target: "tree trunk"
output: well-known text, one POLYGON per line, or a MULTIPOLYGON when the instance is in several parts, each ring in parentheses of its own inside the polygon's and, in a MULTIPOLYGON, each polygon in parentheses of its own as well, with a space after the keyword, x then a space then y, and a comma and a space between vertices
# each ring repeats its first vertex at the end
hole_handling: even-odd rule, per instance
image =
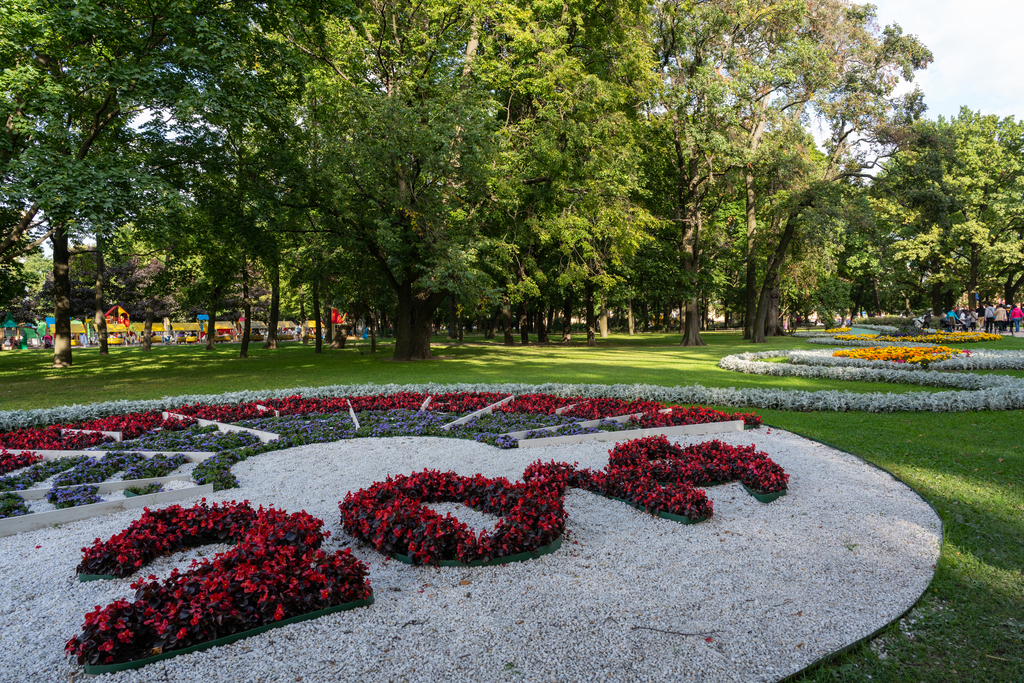
POLYGON ((243 359, 248 358, 248 351, 251 328, 251 303, 249 294, 248 273, 247 261, 243 261, 242 283, 243 287, 243 307, 244 323, 242 333, 242 339, 239 357, 243 359))
POLYGON ((627 323, 628 325, 628 334, 631 336, 635 334, 635 324, 633 306, 633 300, 631 297, 628 301, 627 323))
POLYGON ((300 287, 299 305, 300 303, 300 328, 304 331, 300 336, 300 340, 303 345, 307 344, 306 333, 308 330, 308 325, 307 327, 308 320, 305 307, 305 286, 303 283, 300 287))
POLYGON ((60 223, 55 229, 51 238, 53 255, 53 285, 55 326, 54 333, 54 355, 53 368, 72 367, 71 329, 70 324, 70 307, 69 238, 66 227, 60 223))
POLYGON ((485 340, 495 340, 499 318, 499 311, 495 311, 489 321, 485 333, 485 340))
POLYGON ((509 297, 506 293, 502 298, 501 311, 504 335, 504 346, 514 346, 514 339, 512 333, 511 307, 509 297))
POLYGON ((324 343, 333 346, 334 339, 333 331, 334 333, 333 308, 330 304, 329 297, 325 297, 324 300, 323 316, 325 325, 326 325, 324 335, 324 343))
MULTIPOLYGON (((143 342, 142 346, 145 351, 150 351, 152 347, 152 330, 155 314, 153 298, 148 298, 146 305, 146 313, 143 336, 143 342)), ((211 332, 213 330, 211 321, 211 332)))
POLYGON ((600 295, 600 302, 599 329, 601 338, 608 338, 609 329, 608 331, 609 320, 606 298, 604 295, 600 295))
POLYGON ((265 349, 277 349, 277 331, 279 323, 280 313, 280 267, 279 263, 275 263, 272 269, 271 278, 271 296, 270 319, 268 325, 267 337, 263 347, 265 349))
POLYGON ((399 284, 396 293, 398 299, 394 361, 426 360, 431 358, 430 345, 434 313, 448 295, 446 291, 434 292, 422 289, 415 289, 410 281, 399 284))
POLYGON ((370 327, 371 349, 371 353, 376 353, 376 328, 377 330, 376 316, 372 309, 368 309, 370 310, 370 327))
POLYGON ((572 329, 572 322, 573 306, 572 291, 568 290, 563 303, 563 321, 562 342, 567 343, 571 341, 572 329))
POLYGON ((754 179, 752 173, 747 173, 745 177, 746 189, 746 219, 747 229, 746 250, 745 305, 744 328, 743 339, 752 339, 756 316, 757 294, 757 273, 755 248, 756 244, 756 196, 754 186, 754 179))
POLYGON ((595 305, 594 288, 592 283, 588 279, 584 284, 584 298, 586 317, 587 347, 596 347, 596 326, 595 305))
POLYGON ((219 302, 222 285, 216 286, 211 294, 210 304, 208 309, 208 313, 210 320, 210 332, 207 336, 206 350, 215 350, 216 325, 217 303, 219 302))
POLYGON ((314 308, 315 330, 314 332, 315 336, 314 340, 315 344, 315 353, 318 354, 322 353, 322 319, 320 307, 318 282, 314 282, 312 289, 313 304, 314 308))
POLYGON ((679 334, 685 334, 685 317, 684 313, 686 305, 686 301, 681 300, 679 304, 679 334))
POLYGON ((680 344, 682 346, 707 346, 700 334, 700 321, 699 298, 695 297, 687 303, 685 309, 685 330, 683 339, 680 344))
POLYGON ((458 338, 457 308, 454 295, 449 293, 447 301, 448 305, 448 340, 454 340, 458 338))
MULTIPOLYGON (((536 313, 536 326, 538 339, 538 343, 548 343, 548 338, 547 323, 545 317, 545 312, 542 307, 538 306, 536 313)), ((548 316, 550 316, 550 307, 549 310, 548 316)))
POLYGON ((795 233, 798 219, 792 216, 786 222, 786 226, 775 252, 771 255, 760 292, 757 309, 752 343, 766 343, 766 325, 769 309, 771 291, 774 287, 790 243, 795 233))
POLYGON ((768 310, 765 333, 766 337, 770 337, 785 336, 780 322, 781 316, 781 291, 779 286, 780 274, 776 276, 776 281, 770 292, 768 310))
POLYGON ((517 308, 517 315, 521 341, 524 346, 529 344, 529 334, 528 309, 525 302, 521 302, 517 308))
POLYGON ((108 334, 105 316, 103 297, 103 284, 105 267, 102 252, 102 239, 98 234, 96 249, 96 270, 94 324, 96 328, 99 348, 99 355, 104 356, 109 355, 108 340, 108 334))

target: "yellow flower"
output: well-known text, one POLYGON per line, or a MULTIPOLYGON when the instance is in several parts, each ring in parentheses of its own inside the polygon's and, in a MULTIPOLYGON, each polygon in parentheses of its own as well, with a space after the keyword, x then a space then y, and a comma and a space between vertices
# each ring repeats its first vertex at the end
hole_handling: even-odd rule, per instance
POLYGON ((868 347, 857 349, 835 351, 832 357, 843 357, 861 359, 865 360, 910 363, 926 367, 932 363, 946 360, 963 352, 943 346, 929 347, 890 347, 868 347))

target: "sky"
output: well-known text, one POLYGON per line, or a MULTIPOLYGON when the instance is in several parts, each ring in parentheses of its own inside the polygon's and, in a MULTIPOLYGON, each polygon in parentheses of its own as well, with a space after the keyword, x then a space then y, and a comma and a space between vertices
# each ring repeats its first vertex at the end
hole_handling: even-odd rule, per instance
POLYGON ((905 34, 916 35, 933 53, 934 61, 914 78, 923 90, 928 108, 924 116, 930 119, 955 117, 963 105, 989 115, 1024 117, 1024 0, 869 0, 876 6, 879 23, 883 26, 894 23, 902 27, 905 34))

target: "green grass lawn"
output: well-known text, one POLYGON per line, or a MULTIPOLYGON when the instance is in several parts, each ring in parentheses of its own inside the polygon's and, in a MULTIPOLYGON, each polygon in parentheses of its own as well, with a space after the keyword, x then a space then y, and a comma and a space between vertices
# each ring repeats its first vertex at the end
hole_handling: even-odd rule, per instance
MULTIPOLYGON (((249 359, 238 359, 239 344, 220 345, 212 352, 201 347, 156 347, 148 353, 138 348, 112 348, 109 357, 101 357, 95 348, 76 350, 72 369, 52 370, 52 352, 37 350, 0 353, 0 410, 35 408, 127 398, 157 398, 172 395, 356 383, 499 382, 647 383, 666 386, 700 384, 709 387, 764 387, 807 390, 835 389, 838 383, 826 380, 745 375, 720 369, 715 365, 722 356, 753 349, 735 332, 714 332, 703 335, 709 345, 701 348, 679 348, 677 334, 612 335, 591 349, 581 343, 507 347, 477 338, 454 344, 438 336, 433 347, 434 360, 409 363, 392 362, 390 344, 381 344, 377 354, 370 354, 367 342, 350 343, 346 349, 314 354, 313 347, 286 341, 274 352, 252 345, 249 359)), ((840 388, 856 392, 890 391, 897 393, 938 389, 844 381, 840 388)), ((793 338, 779 338, 755 349, 826 348, 793 338)), ((973 348, 1024 348, 1024 339, 1008 339, 973 348)))
MULTIPOLYGON (((941 414, 794 413, 758 410, 767 423, 826 441, 893 472, 930 501, 944 521, 945 541, 935 580, 903 627, 893 625, 873 647, 863 647, 802 678, 811 681, 848 681, 947 682, 951 680, 1021 683, 1024 677, 1024 439, 1019 434, 1024 411, 941 414)), ((73 369, 51 370, 52 354, 40 351, 0 353, 0 409, 31 408, 114 399, 156 398, 168 395, 352 383, 487 382, 549 382, 646 383, 669 386, 699 383, 711 387, 770 387, 811 390, 838 389, 862 392, 922 390, 912 386, 751 376, 720 370, 715 364, 724 355, 754 349, 733 332, 706 333, 707 348, 678 348, 679 335, 613 335, 592 349, 579 344, 509 348, 477 338, 458 344, 437 337, 433 352, 439 359, 414 363, 392 363, 387 344, 371 356, 365 343, 315 356, 312 347, 288 342, 272 353, 255 347, 249 360, 237 359, 238 345, 225 345, 210 353, 199 348, 114 349, 108 358, 100 358, 94 349, 76 351, 73 369)), ((775 340, 755 350, 783 348, 826 348, 792 338, 775 340)), ((1024 339, 1006 339, 967 348, 1024 348, 1024 339)))

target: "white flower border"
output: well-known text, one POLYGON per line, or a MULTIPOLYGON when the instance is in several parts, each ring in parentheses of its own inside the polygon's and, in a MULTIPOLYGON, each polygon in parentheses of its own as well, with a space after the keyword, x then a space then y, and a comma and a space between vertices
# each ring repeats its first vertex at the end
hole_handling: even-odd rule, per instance
MULTIPOLYGON (((1024 370, 1024 352, 1015 350, 971 350, 970 355, 959 354, 947 360, 933 363, 928 367, 932 370, 959 371, 994 370, 1024 370)), ((921 367, 911 363, 899 363, 892 361, 869 360, 853 358, 835 357, 832 350, 790 350, 789 359, 790 364, 858 367, 865 368, 891 369, 904 371, 921 372, 921 367)), ((835 349, 837 351, 854 349, 835 349)), ((883 343, 886 347, 893 344, 883 343)))
POLYGON ((832 391, 739 390, 750 393, 760 392, 752 397, 759 402, 749 404, 757 407, 796 410, 822 410, 880 412, 957 412, 983 410, 1011 410, 1024 408, 1024 379, 1009 376, 961 374, 924 370, 909 371, 904 368, 878 368, 853 366, 837 363, 830 366, 769 362, 762 361, 773 358, 790 358, 793 353, 812 353, 792 350, 776 350, 726 356, 720 360, 719 367, 747 374, 770 376, 789 376, 820 379, 913 384, 960 389, 956 391, 893 393, 859 393, 832 391), (790 395, 784 407, 776 404, 775 398, 764 393, 772 391, 790 395))

